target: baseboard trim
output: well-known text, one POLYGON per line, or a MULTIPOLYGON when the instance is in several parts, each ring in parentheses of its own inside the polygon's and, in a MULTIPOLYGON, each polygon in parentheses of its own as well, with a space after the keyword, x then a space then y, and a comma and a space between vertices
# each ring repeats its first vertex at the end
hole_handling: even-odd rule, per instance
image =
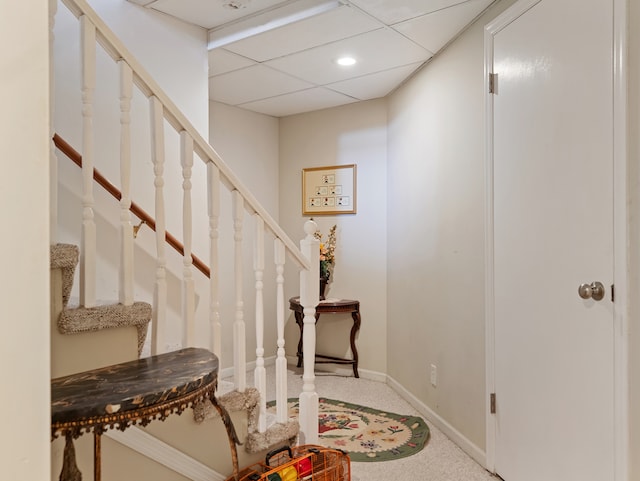
MULTIPOLYGON (((315 373, 320 375, 325 374, 333 374, 346 377, 354 376, 352 367, 340 367, 335 365, 327 364, 315 364, 315 373)), ((361 378, 375 381, 385 383, 387 382, 387 376, 384 374, 376 371, 372 371, 360 368, 358 368, 358 373, 361 378)), ((287 356, 287 361, 289 366, 297 366, 297 356, 287 356)))
POLYGON ((106 431, 105 436, 143 455, 164 466, 193 481, 225 481, 226 477, 215 471, 191 457, 158 439, 139 428, 135 427, 131 427, 123 432, 116 430, 106 431))
POLYGON ((441 431, 468 455, 482 466, 486 468, 486 453, 480 448, 472 442, 445 420, 417 398, 392 377, 387 375, 387 384, 427 419, 441 431))

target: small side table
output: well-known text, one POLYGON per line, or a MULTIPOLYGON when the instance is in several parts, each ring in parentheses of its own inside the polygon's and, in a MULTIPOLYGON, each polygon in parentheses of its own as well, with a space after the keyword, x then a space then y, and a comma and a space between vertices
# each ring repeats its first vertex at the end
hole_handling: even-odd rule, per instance
MULTIPOLYGON (((351 313, 353 324, 350 335, 350 343, 353 359, 348 359, 325 355, 320 354, 316 354, 316 363, 349 364, 353 366, 354 377, 359 378, 358 369, 358 354, 355 341, 356 335, 360 328, 361 322, 361 318, 359 308, 359 301, 355 300, 342 299, 334 301, 328 300, 322 300, 316 307, 315 318, 317 323, 321 314, 351 313)), ((302 346, 304 325, 303 321, 304 313, 298 297, 294 297, 290 299, 290 309, 294 312, 295 318, 300 330, 300 336, 297 351, 297 367, 301 367, 303 359, 303 350, 302 346)))

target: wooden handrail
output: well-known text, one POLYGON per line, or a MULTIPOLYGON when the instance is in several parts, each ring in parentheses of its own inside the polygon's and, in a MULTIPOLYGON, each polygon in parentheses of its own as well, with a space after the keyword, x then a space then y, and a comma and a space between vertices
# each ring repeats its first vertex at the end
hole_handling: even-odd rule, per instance
MULTIPOLYGON (((56 147, 78 166, 82 168, 82 156, 73 147, 57 134, 55 134, 53 140, 56 147)), ((119 189, 105 178, 98 170, 93 168, 93 179, 115 198, 120 202, 122 195, 119 189)), ((155 233, 156 229, 156 225, 155 221, 147 212, 134 202, 131 202, 130 210, 136 217, 145 222, 155 233)), ((166 231, 165 236, 166 242, 170 245, 184 257, 184 246, 173 235, 166 231)), ((210 279, 210 269, 203 261, 192 253, 192 262, 195 267, 206 276, 210 279)))

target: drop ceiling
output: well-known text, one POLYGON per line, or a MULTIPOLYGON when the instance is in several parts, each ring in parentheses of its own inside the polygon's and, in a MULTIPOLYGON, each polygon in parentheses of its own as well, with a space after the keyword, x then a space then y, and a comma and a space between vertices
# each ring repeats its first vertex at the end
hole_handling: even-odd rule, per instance
POLYGON ((495 0, 194 0, 128 0, 133 3, 161 12, 206 29, 209 33, 209 64, 209 96, 210 100, 269 115, 279 117, 383 97, 392 92, 454 38, 495 0), (340 66, 335 61, 345 54, 355 58, 358 63, 349 67, 340 66))

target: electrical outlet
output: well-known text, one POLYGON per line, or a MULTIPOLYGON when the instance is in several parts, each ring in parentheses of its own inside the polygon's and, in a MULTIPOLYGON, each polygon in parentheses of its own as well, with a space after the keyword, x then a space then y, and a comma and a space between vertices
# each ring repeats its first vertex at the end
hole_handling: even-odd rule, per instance
POLYGON ((437 367, 433 364, 431 364, 430 369, 430 382, 433 387, 437 387, 437 367))

